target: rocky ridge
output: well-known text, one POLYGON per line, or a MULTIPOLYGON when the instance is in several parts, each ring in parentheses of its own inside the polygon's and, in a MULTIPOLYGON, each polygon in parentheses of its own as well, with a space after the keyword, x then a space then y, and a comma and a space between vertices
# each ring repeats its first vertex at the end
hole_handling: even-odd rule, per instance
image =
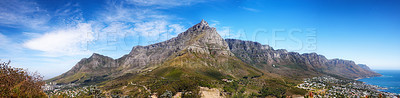
MULTIPOLYGON (((235 67, 230 63, 239 63, 243 65, 251 65, 264 71, 267 73, 273 73, 280 74, 284 76, 295 77, 306 77, 323 74, 335 75, 348 78, 355 78, 373 76, 377 76, 380 74, 362 68, 354 63, 353 61, 334 59, 330 60, 325 58, 324 56, 313 53, 300 54, 295 52, 289 52, 283 49, 274 50, 272 47, 255 42, 232 39, 224 39, 217 33, 216 28, 210 27, 206 21, 202 20, 201 22, 195 25, 184 32, 180 33, 178 36, 163 42, 153 44, 146 46, 135 46, 130 53, 121 57, 122 58, 115 59, 95 53, 91 57, 82 59, 69 71, 59 76, 49 80, 60 83, 82 83, 91 81, 113 79, 128 74, 134 74, 143 72, 143 71, 155 69, 161 66, 166 66, 174 64, 178 61, 185 61, 184 65, 199 65, 210 66, 219 65, 224 66, 218 68, 238 68, 243 69, 243 66, 235 67), (195 59, 192 63, 188 62, 188 57, 195 59), (195 60, 197 59, 207 59, 205 60, 195 60)), ((233 72, 232 69, 226 73, 233 72)))
POLYGON ((249 63, 256 67, 263 69, 270 72, 295 77, 299 76, 295 74, 309 75, 318 74, 322 74, 335 75, 347 78, 353 79, 358 78, 375 76, 379 76, 379 74, 370 70, 367 70, 357 65, 354 61, 338 59, 327 59, 325 56, 314 53, 308 53, 300 54, 296 52, 287 52, 286 50, 282 49, 275 50, 271 47, 267 45, 262 45, 257 42, 237 40, 238 39, 226 39, 230 47, 230 50, 239 58, 245 62, 249 63))

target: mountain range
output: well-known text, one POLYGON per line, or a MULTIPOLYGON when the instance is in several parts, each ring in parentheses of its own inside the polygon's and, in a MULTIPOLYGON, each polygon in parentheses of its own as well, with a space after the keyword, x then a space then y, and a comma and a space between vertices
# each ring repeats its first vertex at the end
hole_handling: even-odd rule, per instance
POLYGON ((305 92, 293 87, 304 78, 326 75, 348 79, 352 79, 376 76, 381 75, 369 69, 368 66, 360 64, 358 65, 354 62, 349 60, 335 59, 328 59, 322 55, 314 53, 306 53, 302 54, 281 49, 276 50, 267 45, 263 45, 257 42, 239 40, 237 39, 224 39, 219 35, 214 27, 210 27, 206 21, 202 20, 201 22, 181 33, 176 37, 165 41, 145 46, 137 46, 133 47, 130 53, 116 59, 95 53, 88 58, 84 58, 68 71, 57 77, 47 80, 49 82, 55 82, 59 84, 78 83, 89 85, 100 85, 100 87, 107 91, 118 89, 128 93, 132 93, 136 94, 143 93, 144 88, 126 88, 125 85, 131 83, 145 85, 152 91, 159 96, 168 90, 175 94, 175 93, 188 90, 192 92, 197 91, 189 87, 181 87, 187 84, 196 85, 193 87, 199 87, 220 88, 224 91, 233 93, 235 90, 229 92, 228 87, 235 87, 225 81, 227 80, 242 81, 240 88, 246 88, 245 92, 261 93, 256 91, 264 87, 276 87, 281 88, 285 91, 284 95, 301 94, 305 92), (167 84, 178 84, 176 87, 167 84), (245 85, 242 83, 249 83, 245 85))

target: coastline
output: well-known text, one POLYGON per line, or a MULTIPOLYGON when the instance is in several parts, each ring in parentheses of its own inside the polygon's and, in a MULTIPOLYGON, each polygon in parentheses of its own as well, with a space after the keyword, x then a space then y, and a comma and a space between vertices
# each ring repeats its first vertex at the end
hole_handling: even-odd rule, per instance
POLYGON ((374 72, 379 72, 380 76, 376 76, 361 78, 357 78, 353 80, 359 81, 366 84, 371 85, 377 86, 379 87, 378 91, 385 93, 389 93, 394 94, 400 96, 400 92, 398 92, 399 88, 399 86, 395 84, 394 84, 390 81, 394 81, 391 79, 396 79, 399 77, 395 77, 399 74, 398 71, 399 70, 374 70, 374 72), (396 73, 393 73, 394 72, 396 73), (392 78, 393 77, 395 78, 392 78))
POLYGON ((384 91, 380 91, 388 88, 379 87, 378 85, 374 85, 368 84, 364 82, 351 80, 343 80, 328 76, 322 76, 318 77, 308 78, 304 79, 303 83, 297 85, 298 88, 304 89, 310 92, 310 96, 314 96, 313 95, 321 97, 327 97, 342 96, 346 96, 350 97, 351 96, 366 97, 366 96, 375 98, 373 97, 386 96, 392 98, 399 98, 400 94, 384 91), (321 94, 321 91, 325 93, 321 94))
POLYGON ((385 75, 381 75, 383 74, 376 72, 378 71, 372 71, 374 72, 379 74, 380 75, 375 75, 364 77, 360 77, 355 79, 353 79, 357 81, 361 79, 371 78, 376 77, 381 77, 385 75))
MULTIPOLYGON (((378 85, 367 84, 366 82, 360 81, 360 79, 364 79, 376 77, 381 77, 384 75, 379 75, 381 76, 376 76, 361 78, 357 78, 353 80, 359 81, 367 85, 377 86, 377 88, 378 92, 380 90, 385 90, 390 89, 386 87, 382 87, 378 85)), ((388 93, 393 93, 391 92, 381 91, 379 92, 388 93)), ((394 93, 392 94, 400 95, 400 94, 396 93, 394 93)))
MULTIPOLYGON (((384 75, 379 75, 381 76, 376 76, 366 77, 362 77, 354 79, 354 80, 359 81, 360 79, 364 79, 376 77, 382 77, 384 75)), ((362 81, 361 80, 361 82, 362 82, 362 81)))

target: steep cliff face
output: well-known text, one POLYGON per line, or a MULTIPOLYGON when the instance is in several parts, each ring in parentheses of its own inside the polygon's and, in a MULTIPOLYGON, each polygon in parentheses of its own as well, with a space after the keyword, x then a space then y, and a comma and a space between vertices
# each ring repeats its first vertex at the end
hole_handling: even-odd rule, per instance
POLYGON ((229 45, 230 49, 237 57, 246 62, 252 65, 270 72, 292 77, 299 77, 309 75, 315 75, 322 74, 335 75, 351 79, 363 77, 377 76, 381 75, 372 71, 363 69, 357 65, 352 61, 338 59, 334 59, 330 60, 323 56, 324 55, 319 55, 315 53, 309 53, 301 54, 294 52, 288 52, 285 50, 280 49, 276 50, 267 45, 261 45, 260 43, 248 41, 243 41, 235 39, 226 39, 229 45))

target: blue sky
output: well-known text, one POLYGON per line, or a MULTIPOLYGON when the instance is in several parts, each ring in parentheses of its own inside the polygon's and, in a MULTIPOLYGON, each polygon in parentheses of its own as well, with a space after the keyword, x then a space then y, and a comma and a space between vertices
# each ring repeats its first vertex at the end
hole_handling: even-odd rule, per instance
POLYGON ((314 52, 325 55, 329 59, 338 58, 352 60, 358 63, 369 65, 373 69, 395 69, 400 70, 400 28, 400 2, 395 0, 289 0, 188 0, 184 1, 176 0, 123 0, 117 1, 85 0, 1 0, 0 5, 0 60, 12 60, 12 65, 41 73, 47 79, 62 74, 71 68, 81 59, 89 56, 95 52, 114 58, 118 58, 125 54, 129 53, 132 47, 138 45, 147 45, 167 40, 184 31, 188 28, 204 19, 212 26, 217 28, 218 33, 225 38, 232 38, 255 41, 270 45, 276 49, 285 49, 296 52, 305 53, 314 52))

